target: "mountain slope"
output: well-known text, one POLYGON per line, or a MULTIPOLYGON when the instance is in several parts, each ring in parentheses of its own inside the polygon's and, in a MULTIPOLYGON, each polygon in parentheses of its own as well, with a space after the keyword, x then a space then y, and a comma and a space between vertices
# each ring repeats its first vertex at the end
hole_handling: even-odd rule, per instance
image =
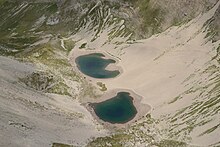
POLYGON ((116 0, 112 1, 108 0, 101 1, 95 0, 90 1, 82 0, 34 0, 2 0, 0 4, 0 58, 0 115, 0 132, 1 139, 0 146, 55 146, 61 143, 79 146, 105 146, 109 145, 116 146, 184 146, 196 145, 201 146, 219 146, 219 126, 219 48, 219 0, 195 0, 191 1, 181 0, 170 1, 166 0, 116 0), (85 109, 84 104, 95 100, 112 89, 130 89, 143 96, 142 103, 150 104, 152 108, 151 112, 128 128, 120 130, 113 130, 106 128, 101 124, 85 109), (78 51, 91 52, 103 52, 119 60, 118 65, 123 68, 123 72, 119 77, 109 80, 96 80, 87 78, 76 70, 74 58, 78 51), (102 91, 96 82, 101 82, 107 87, 102 91))

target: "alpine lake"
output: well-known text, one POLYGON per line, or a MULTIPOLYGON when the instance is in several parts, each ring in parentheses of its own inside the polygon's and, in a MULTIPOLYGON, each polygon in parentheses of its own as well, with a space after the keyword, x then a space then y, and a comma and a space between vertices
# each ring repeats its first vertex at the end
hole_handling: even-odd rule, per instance
MULTIPOLYGON (((89 105, 94 111, 98 118, 105 122, 107 122, 113 124, 123 124, 128 122, 134 118, 136 116, 137 112, 133 102, 134 98, 130 96, 130 92, 125 92, 121 91, 123 92, 118 92, 115 96, 111 97, 110 96, 107 100, 96 103, 89 103, 89 105)), ((113 64, 117 62, 116 61, 112 59, 106 59, 104 54, 99 53, 93 53, 89 54, 83 55, 77 57, 75 60, 77 66, 80 71, 84 74, 90 77, 98 79, 102 79, 113 78, 119 75, 120 71, 119 70, 109 71, 111 70, 106 70, 106 68, 109 64, 113 64)))

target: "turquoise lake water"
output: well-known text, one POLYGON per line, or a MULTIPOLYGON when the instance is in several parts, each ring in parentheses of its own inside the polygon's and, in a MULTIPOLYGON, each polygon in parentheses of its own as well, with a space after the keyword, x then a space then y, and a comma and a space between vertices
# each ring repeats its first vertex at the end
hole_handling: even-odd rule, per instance
POLYGON ((90 104, 94 110, 96 114, 101 120, 112 123, 125 123, 133 119, 137 113, 137 111, 134 105, 133 104, 133 99, 128 92, 119 92, 116 96, 105 101, 98 103, 94 103, 90 104))
POLYGON ((105 69, 108 65, 116 62, 115 60, 109 59, 104 59, 101 57, 106 57, 103 54, 99 53, 94 53, 92 54, 84 55, 77 57, 75 61, 76 61, 77 66, 82 73, 84 73, 84 74, 94 78, 100 78, 102 79, 107 78, 111 78, 115 77, 121 73, 117 70, 111 71, 105 69))

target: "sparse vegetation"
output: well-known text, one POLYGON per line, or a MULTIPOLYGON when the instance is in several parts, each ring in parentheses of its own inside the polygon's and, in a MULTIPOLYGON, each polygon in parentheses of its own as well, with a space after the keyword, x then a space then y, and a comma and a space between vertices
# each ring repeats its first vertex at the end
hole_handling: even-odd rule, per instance
POLYGON ((53 142, 52 147, 75 147, 73 145, 69 145, 60 143, 54 143, 53 142))
POLYGON ((97 84, 100 88, 101 91, 106 91, 107 89, 106 85, 105 84, 101 82, 97 82, 97 84))
POLYGON ((21 79, 20 80, 26 84, 28 86, 37 90, 43 91, 44 90, 48 89, 54 82, 53 76, 52 75, 48 75, 45 73, 39 72, 35 72, 25 78, 21 79))
MULTIPOLYGON (((101 93, 108 90, 105 83, 99 82, 94 85, 90 84, 85 78, 73 70, 72 66, 68 60, 68 54, 76 45, 81 49, 86 49, 94 46, 90 45, 97 42, 102 43, 100 47, 110 44, 114 46, 112 48, 119 55, 125 53, 121 50, 128 45, 129 40, 134 39, 131 43, 135 43, 136 38, 146 38, 152 35, 160 32, 172 25, 179 25, 190 20, 191 15, 181 11, 186 18, 182 19, 183 16, 175 15, 168 24, 164 27, 164 22, 167 11, 164 11, 162 3, 151 0, 127 0, 113 1, 105 0, 98 3, 94 2, 80 1, 73 5, 71 1, 59 2, 52 1, 48 2, 28 2, 0 0, 0 55, 11 56, 20 61, 33 63, 37 70, 23 78, 20 78, 19 85, 22 82, 32 90, 38 92, 53 93, 61 95, 66 95, 72 98, 77 98, 82 101, 89 97, 90 99, 99 97, 101 93), (60 39, 74 36, 68 40, 64 40, 64 45, 67 50, 63 49, 60 44, 60 39), (97 39, 104 34, 106 38, 104 43, 97 39), (84 40, 79 40, 77 37, 85 36, 89 34, 90 36, 84 40), (81 34, 77 36, 79 31, 81 34), (74 34, 77 39, 75 41, 74 34)), ((189 87, 188 89, 168 102, 168 105, 173 105, 187 97, 193 95, 192 103, 185 106, 170 114, 165 115, 157 119, 149 114, 137 121, 131 127, 121 130, 116 130, 116 132, 109 136, 94 138, 88 145, 88 147, 99 147, 113 146, 117 147, 124 146, 139 146, 178 147, 184 147, 188 145, 185 143, 191 140, 190 135, 198 127, 203 127, 212 121, 214 125, 210 126, 203 131, 200 136, 208 135, 219 130, 220 124, 216 121, 219 117, 220 107, 220 79, 219 75, 220 71, 219 65, 220 61, 220 47, 218 47, 216 56, 208 63, 206 63, 206 69, 199 71, 188 78, 182 83, 189 87), (179 142, 180 138, 183 142, 179 142)), ((215 41, 219 40, 219 9, 213 18, 207 22, 208 29, 207 38, 215 41)), ((39 110, 50 110, 39 102, 18 98, 15 100, 31 109, 39 108, 39 110)), ((74 117, 80 119, 84 117, 81 113, 67 113, 63 111, 67 119, 71 119, 74 117)), ((57 143, 53 143, 52 147, 71 147, 72 145, 57 143)), ((22 123, 9 123, 9 125, 17 125, 26 128, 22 123)))
POLYGON ((168 147, 186 147, 187 145, 186 143, 174 140, 170 140, 164 139, 160 136, 158 130, 154 127, 158 122, 152 118, 151 117, 149 113, 147 116, 138 121, 132 126, 129 128, 125 130, 120 130, 115 134, 110 136, 104 137, 99 137, 91 141, 87 146, 88 147, 93 147, 97 146, 101 147, 110 146, 116 147, 133 146, 149 146, 168 147))
POLYGON ((65 47, 68 51, 69 53, 75 46, 75 42, 74 41, 70 39, 71 40, 64 40, 64 45, 65 47))
POLYGON ((163 140, 157 144, 154 145, 157 145, 159 147, 187 147, 187 144, 183 142, 181 142, 170 140, 163 140))
POLYGON ((86 47, 87 43, 83 43, 79 48, 80 49, 82 49, 86 47))
POLYGON ((164 15, 162 11, 158 6, 158 8, 154 8, 151 6, 150 5, 150 0, 141 0, 137 1, 137 4, 140 10, 140 14, 142 19, 143 19, 142 26, 142 30, 149 34, 153 34, 157 33, 161 31, 161 22, 163 18, 163 14, 164 15))

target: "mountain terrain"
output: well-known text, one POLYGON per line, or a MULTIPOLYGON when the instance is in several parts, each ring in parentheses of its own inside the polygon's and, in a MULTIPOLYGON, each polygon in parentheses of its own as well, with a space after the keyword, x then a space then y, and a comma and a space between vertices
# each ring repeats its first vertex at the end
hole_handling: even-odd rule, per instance
POLYGON ((49 146, 53 147, 72 146, 86 146, 91 147, 104 146, 126 146, 131 147, 135 146, 164 147, 208 146, 215 147, 220 146, 220 24, 220 0, 214 0, 93 0, 0 0, 0 116, 0 146, 21 147, 49 146), (141 103, 151 105, 151 110, 126 128, 108 128, 94 117, 85 106, 88 103, 97 101, 103 95, 114 89, 130 89, 142 97, 141 103), (93 52, 104 53, 118 61, 117 65, 123 69, 121 75, 112 79, 95 79, 87 77, 78 71, 74 59, 80 52, 87 53, 93 52))

